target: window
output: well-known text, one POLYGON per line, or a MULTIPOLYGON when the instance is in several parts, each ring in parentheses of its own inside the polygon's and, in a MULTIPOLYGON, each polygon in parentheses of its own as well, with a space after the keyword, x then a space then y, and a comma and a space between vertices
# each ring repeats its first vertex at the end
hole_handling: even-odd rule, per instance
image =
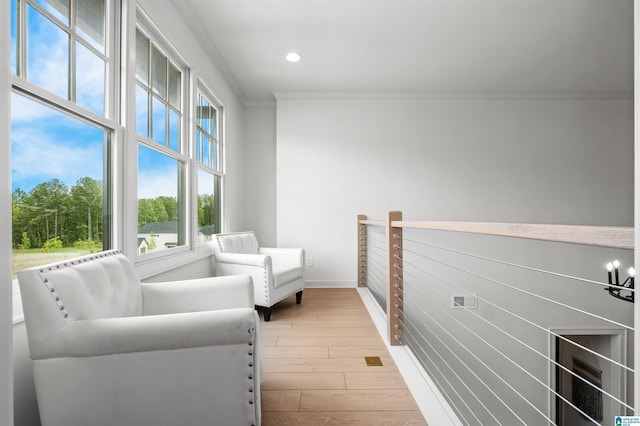
POLYGON ((109 61, 106 32, 107 11, 105 0, 14 0, 12 4, 12 15, 15 24, 12 28, 12 68, 15 74, 62 98, 70 100, 103 117, 106 111, 106 83, 109 61))
POLYGON ((138 28, 136 35, 136 120, 135 127, 138 140, 138 254, 150 253, 187 245, 187 177, 188 158, 186 146, 183 142, 182 133, 184 117, 182 110, 184 67, 180 66, 165 53, 160 46, 138 28))
POLYGON ((203 93, 203 89, 199 89, 196 98, 196 124, 195 157, 198 168, 198 199, 197 203, 198 213, 198 243, 202 244, 205 240, 210 240, 212 234, 221 232, 221 197, 222 165, 221 156, 222 146, 219 139, 220 130, 219 119, 221 108, 209 100, 210 98, 203 93))
POLYGON ((115 104, 115 91, 108 93, 107 88, 113 80, 112 45, 109 41, 111 16, 108 0, 13 0, 11 6, 11 68, 14 75, 11 112, 12 176, 12 221, 13 271, 55 260, 110 248, 112 239, 111 213, 112 183, 111 153, 116 124, 108 118, 116 115, 106 107, 115 104))

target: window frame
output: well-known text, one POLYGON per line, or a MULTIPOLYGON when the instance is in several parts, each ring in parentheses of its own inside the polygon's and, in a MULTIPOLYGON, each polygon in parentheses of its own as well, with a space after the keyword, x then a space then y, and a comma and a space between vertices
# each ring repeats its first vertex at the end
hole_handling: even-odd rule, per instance
MULTIPOLYGON (((120 180, 120 168, 117 159, 117 154, 122 143, 122 128, 117 119, 120 113, 120 90, 116 90, 120 83, 120 78, 115 71, 120 68, 121 54, 117 47, 120 43, 120 25, 116 17, 121 15, 120 2, 113 0, 105 0, 105 53, 101 58, 105 60, 104 105, 104 115, 100 115, 84 106, 57 94, 26 79, 20 67, 25 68, 24 51, 19 53, 27 35, 25 26, 26 20, 25 12, 28 3, 41 12, 42 8, 34 0, 11 0, 16 6, 17 23, 11 23, 17 25, 16 38, 16 62, 15 73, 11 69, 10 74, 11 86, 9 90, 9 97, 14 93, 31 101, 37 102, 54 111, 65 115, 72 119, 103 130, 106 136, 103 159, 104 168, 103 175, 103 249, 118 247, 120 241, 118 229, 119 216, 116 209, 120 204, 121 195, 117 190, 120 180)), ((76 72, 70 72, 68 76, 68 84, 75 87, 71 80, 76 78, 76 72)), ((70 52, 69 63, 75 65, 75 57, 70 52)), ((76 38, 73 34, 70 39, 70 44, 75 44, 76 38)), ((12 113, 10 108, 8 114, 10 123, 12 113)), ((76 0, 71 0, 70 5, 74 5, 76 0)), ((45 17, 52 17, 47 11, 45 17)), ((72 20, 74 14, 70 12, 72 20)))
POLYGON ((196 110, 197 104, 198 96, 204 96, 212 107, 217 111, 215 139, 218 148, 216 163, 212 166, 208 166, 197 160, 198 156, 196 150, 199 149, 199 144, 196 136, 198 127, 197 120, 197 111, 193 115, 194 117, 192 127, 193 131, 191 155, 195 170, 194 175, 194 186, 195 190, 192 205, 196 206, 194 214, 194 235, 197 247, 205 246, 197 243, 198 228, 197 207, 199 193, 198 188, 198 171, 201 170, 214 176, 214 188, 219 191, 213 195, 216 196, 214 205, 218 216, 218 223, 214 223, 214 228, 216 233, 223 232, 224 228, 225 210, 225 193, 224 189, 225 185, 225 113, 226 109, 223 103, 205 83, 198 77, 194 90, 192 106, 196 110), (219 188, 215 184, 215 178, 219 178, 219 188))
MULTIPOLYGON (((138 31, 148 38, 151 45, 165 55, 168 61, 181 71, 181 122, 179 126, 180 142, 178 151, 172 150, 168 145, 163 145, 153 139, 151 123, 148 123, 149 135, 145 137, 136 131, 136 103, 135 96, 137 88, 136 55, 135 49, 130 50, 129 60, 131 64, 129 76, 131 80, 129 102, 130 111, 128 136, 130 140, 129 157, 132 163, 130 167, 136 177, 135 191, 130 185, 131 193, 127 199, 132 201, 128 214, 134 216, 129 222, 135 231, 127 236, 130 252, 135 256, 136 264, 143 264, 189 252, 194 250, 194 242, 192 213, 194 206, 191 195, 193 187, 191 153, 192 136, 190 130, 192 118, 190 86, 193 70, 165 35, 138 6, 136 10, 136 18, 130 29, 133 43, 135 46, 138 31), (178 239, 180 239, 180 227, 183 233, 184 244, 162 250, 140 253, 137 245, 138 227, 138 187, 137 182, 139 175, 138 148, 140 144, 178 161, 178 192, 177 196, 178 210, 178 239)), ((150 95, 154 89, 149 81, 150 95)), ((152 116, 149 110, 148 117, 152 116)), ((149 105, 153 100, 149 99, 149 105)))

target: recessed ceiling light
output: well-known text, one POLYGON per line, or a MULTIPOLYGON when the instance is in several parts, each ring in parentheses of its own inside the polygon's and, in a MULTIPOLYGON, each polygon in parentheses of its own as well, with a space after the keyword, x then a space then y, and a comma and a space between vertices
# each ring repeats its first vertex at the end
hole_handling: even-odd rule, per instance
POLYGON ((286 60, 293 63, 299 62, 301 60, 301 56, 299 53, 295 52, 291 52, 286 55, 286 60))

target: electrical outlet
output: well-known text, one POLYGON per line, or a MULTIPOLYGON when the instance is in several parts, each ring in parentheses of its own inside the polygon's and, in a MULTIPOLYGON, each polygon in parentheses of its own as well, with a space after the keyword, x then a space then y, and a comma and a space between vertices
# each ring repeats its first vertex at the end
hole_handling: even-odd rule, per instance
POLYGON ((305 259, 305 263, 307 267, 312 267, 313 265, 313 258, 311 257, 306 257, 305 259))

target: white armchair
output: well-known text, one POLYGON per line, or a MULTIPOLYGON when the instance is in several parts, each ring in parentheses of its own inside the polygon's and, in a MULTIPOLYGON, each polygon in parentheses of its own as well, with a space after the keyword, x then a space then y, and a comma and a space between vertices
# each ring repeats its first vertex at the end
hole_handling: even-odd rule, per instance
POLYGON ((159 283, 141 283, 133 266, 117 249, 75 259, 20 271, 18 275, 42 426, 131 425, 260 425, 260 407, 261 347, 258 318, 254 308, 252 284, 248 276, 211 278, 159 283))
POLYGON ((264 321, 270 321, 272 306, 296 292, 296 304, 301 303, 304 286, 304 250, 300 248, 270 248, 260 247, 254 232, 236 232, 234 233, 215 234, 212 243, 215 256, 215 265, 216 275, 220 276, 240 274, 246 274, 252 277, 254 288, 254 300, 256 305, 264 308, 264 321))

